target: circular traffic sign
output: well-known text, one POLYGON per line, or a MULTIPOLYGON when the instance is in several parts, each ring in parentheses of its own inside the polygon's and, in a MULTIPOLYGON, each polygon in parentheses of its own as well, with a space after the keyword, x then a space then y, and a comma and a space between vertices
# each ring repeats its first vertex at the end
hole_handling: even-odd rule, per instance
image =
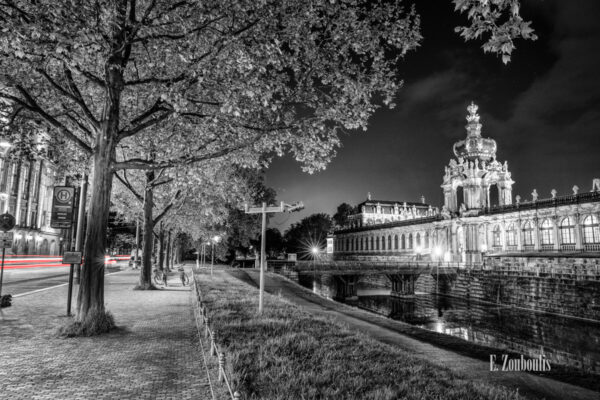
POLYGON ((68 203, 70 200, 72 196, 70 188, 64 188, 56 191, 56 198, 59 202, 64 203, 68 203))
POLYGON ((0 215, 0 229, 5 232, 10 230, 14 228, 16 222, 14 216, 10 214, 6 213, 0 215))

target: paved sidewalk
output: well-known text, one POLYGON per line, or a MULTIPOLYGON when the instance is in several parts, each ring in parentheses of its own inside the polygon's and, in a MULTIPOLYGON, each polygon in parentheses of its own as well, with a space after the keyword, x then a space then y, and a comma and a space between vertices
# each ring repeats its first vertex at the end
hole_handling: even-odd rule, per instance
MULTIPOLYGON (((308 312, 345 323, 351 328, 383 342, 400 347, 430 361, 448 368, 465 378, 477 382, 483 382, 506 386, 515 389, 519 388, 519 393, 535 398, 550 400, 579 399, 586 400, 600 400, 600 393, 562 382, 521 372, 489 372, 489 362, 483 361, 462 355, 412 338, 400 333, 403 328, 402 323, 384 318, 356 308, 351 308, 345 305, 314 295, 307 290, 278 275, 267 273, 265 277, 265 291, 274 294, 280 294, 294 303, 301 306, 308 312)), ((259 271, 250 269, 228 271, 233 275, 252 282, 258 287, 259 271)))
MULTIPOLYGON (((65 322, 67 287, 63 286, 13 299, 13 306, 2 309, 0 316, 0 399, 212 399, 202 355, 199 349, 190 287, 182 287, 176 272, 171 274, 168 288, 154 291, 133 291, 133 287, 138 281, 139 271, 127 270, 105 277, 105 306, 113 315, 120 329, 113 333, 89 338, 58 338, 55 333, 58 327, 65 322)), ((73 307, 76 303, 76 286, 73 298, 73 307)))

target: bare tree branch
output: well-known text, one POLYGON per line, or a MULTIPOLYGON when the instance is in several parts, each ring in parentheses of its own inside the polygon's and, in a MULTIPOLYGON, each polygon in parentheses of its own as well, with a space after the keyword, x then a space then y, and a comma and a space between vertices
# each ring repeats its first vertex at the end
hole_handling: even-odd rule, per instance
POLYGON ((40 107, 24 88, 19 85, 15 85, 15 87, 24 98, 26 100, 23 100, 17 97, 0 92, 0 97, 10 100, 41 116, 45 120, 52 126, 56 128, 60 132, 68 139, 72 141, 88 154, 92 154, 92 148, 84 141, 71 131, 63 124, 40 107))

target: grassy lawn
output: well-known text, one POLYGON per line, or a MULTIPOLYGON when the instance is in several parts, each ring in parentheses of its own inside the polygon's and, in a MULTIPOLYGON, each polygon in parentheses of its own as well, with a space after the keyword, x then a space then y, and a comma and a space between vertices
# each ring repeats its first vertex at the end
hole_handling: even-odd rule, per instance
POLYGON ((265 293, 265 310, 262 316, 257 316, 258 290, 231 276, 219 271, 211 281, 209 275, 198 275, 198 280, 211 324, 217 332, 218 340, 227 355, 227 366, 235 385, 245 399, 480 399, 524 399, 505 389, 461 380, 448 370, 413 356, 408 352, 379 342, 359 333, 353 332, 341 324, 312 315, 282 298, 265 293))

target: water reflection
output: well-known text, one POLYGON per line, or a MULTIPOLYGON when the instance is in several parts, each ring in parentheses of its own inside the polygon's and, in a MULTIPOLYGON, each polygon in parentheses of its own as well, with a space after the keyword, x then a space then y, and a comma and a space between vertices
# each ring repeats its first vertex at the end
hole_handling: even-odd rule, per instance
POLYGON ((504 307, 474 303, 465 300, 443 296, 427 295, 423 294, 411 299, 401 299, 388 296, 364 296, 359 298, 358 306, 380 314, 437 332, 462 338, 466 340, 500 349, 507 349, 526 356, 537 357, 542 346, 545 356, 554 364, 567 365, 588 371, 594 371, 600 374, 600 323, 595 323, 504 307))

